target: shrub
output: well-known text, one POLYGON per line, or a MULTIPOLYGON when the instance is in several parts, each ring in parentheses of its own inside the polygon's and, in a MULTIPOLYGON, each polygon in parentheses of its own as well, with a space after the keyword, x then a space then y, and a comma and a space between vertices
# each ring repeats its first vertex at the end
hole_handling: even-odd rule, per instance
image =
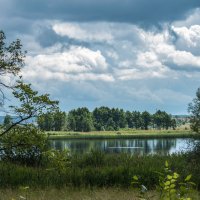
MULTIPOLYGON (((165 164, 164 173, 158 172, 155 173, 159 174, 159 184, 157 187, 160 193, 160 199, 163 200, 191 200, 190 196, 193 191, 193 187, 195 186, 195 182, 191 182, 191 178, 192 176, 191 174, 186 176, 186 178, 182 181, 180 180, 180 176, 177 172, 173 172, 169 167, 169 165, 167 161, 165 161, 165 164)), ((148 190, 146 186, 142 184, 138 177, 139 176, 134 175, 131 184, 136 187, 139 188, 140 192, 139 198, 145 200, 147 200, 152 198, 148 196, 147 192, 148 190)))

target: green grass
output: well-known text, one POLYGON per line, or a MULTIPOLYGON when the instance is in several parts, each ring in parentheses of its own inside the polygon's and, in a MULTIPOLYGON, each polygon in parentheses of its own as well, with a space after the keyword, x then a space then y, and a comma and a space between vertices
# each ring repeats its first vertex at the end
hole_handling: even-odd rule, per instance
POLYGON ((200 134, 193 133, 189 130, 178 130, 180 129, 174 130, 135 130, 131 129, 129 130, 109 131, 102 131, 82 132, 77 132, 57 131, 50 131, 46 132, 49 136, 50 139, 59 139, 68 138, 72 139, 75 138, 79 139, 83 138, 86 139, 90 139, 94 138, 97 139, 116 138, 183 138, 196 137, 200 137, 200 134))
POLYGON ((197 185, 200 190, 200 163, 194 163, 194 161, 189 159, 190 157, 186 155, 161 156, 157 155, 151 156, 132 156, 128 154, 106 154, 96 151, 94 151, 88 154, 78 155, 73 155, 70 159, 70 164, 62 170, 54 169, 46 167, 42 167, 36 168, 8 163, 0 162, 0 188, 17 188, 20 186, 29 186, 32 188, 42 188, 55 187, 59 188, 66 187, 82 188, 101 187, 101 188, 108 187, 118 187, 129 188, 133 175, 137 175, 141 177, 144 185, 151 189, 155 189, 155 187, 158 183, 158 176, 155 172, 162 172, 165 161, 168 160, 172 169, 180 174, 184 178, 189 174, 193 174, 193 180, 197 185))

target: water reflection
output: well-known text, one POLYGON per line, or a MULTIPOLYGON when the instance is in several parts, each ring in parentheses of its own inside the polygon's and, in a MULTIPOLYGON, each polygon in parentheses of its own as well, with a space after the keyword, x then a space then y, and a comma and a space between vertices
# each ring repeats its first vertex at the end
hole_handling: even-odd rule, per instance
POLYGON ((70 149, 71 153, 85 153, 90 151, 93 149, 97 149, 103 151, 107 153, 123 153, 121 152, 127 153, 136 154, 140 155, 153 154, 157 153, 162 155, 175 153, 179 153, 183 151, 188 151, 188 143, 192 141, 194 139, 184 138, 185 139, 178 138, 168 139, 165 138, 161 139, 91 139, 66 139, 50 140, 51 147, 62 150, 67 148, 70 149))

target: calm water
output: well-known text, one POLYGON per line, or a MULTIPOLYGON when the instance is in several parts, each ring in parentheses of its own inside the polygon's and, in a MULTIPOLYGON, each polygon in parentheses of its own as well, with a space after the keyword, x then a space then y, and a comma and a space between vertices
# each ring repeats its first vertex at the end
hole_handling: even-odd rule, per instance
POLYGON ((50 140, 50 143, 53 148, 58 149, 70 149, 71 153, 85 153, 89 152, 93 149, 94 150, 98 150, 96 149, 103 151, 107 153, 119 153, 124 152, 128 153, 141 155, 150 154, 166 154, 179 153, 188 151, 192 149, 191 145, 188 145, 192 142, 196 142, 197 140, 186 138, 183 139, 179 138, 174 138, 166 139, 168 138, 165 138, 161 139, 66 139, 50 140))

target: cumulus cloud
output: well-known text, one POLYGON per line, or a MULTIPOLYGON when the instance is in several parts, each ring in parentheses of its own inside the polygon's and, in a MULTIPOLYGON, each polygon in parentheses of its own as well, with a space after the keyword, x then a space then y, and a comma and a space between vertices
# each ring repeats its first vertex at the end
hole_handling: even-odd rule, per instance
POLYGON ((164 62, 169 63, 170 63, 170 62, 181 68, 183 71, 185 67, 190 69, 191 70, 196 70, 194 69, 200 70, 200 57, 196 57, 189 52, 183 51, 173 51, 175 52, 171 52, 168 56, 169 59, 164 62))
POLYGON ((178 35, 179 39, 183 41, 188 47, 197 47, 195 46, 200 45, 200 25, 194 25, 188 28, 184 26, 182 27, 172 27, 172 30, 174 30, 174 32, 178 35))
MULTIPOLYGON (((64 70, 74 74, 77 70, 82 73, 86 73, 89 70, 100 70, 106 70, 104 74, 112 75, 114 81, 116 79, 125 80, 151 78, 165 78, 171 74, 174 76, 171 78, 177 78, 177 74, 176 71, 186 71, 199 70, 200 64, 199 65, 200 57, 189 49, 185 48, 181 49, 178 41, 181 37, 184 43, 192 42, 190 46, 194 45, 196 49, 199 45, 198 38, 198 29, 197 25, 187 28, 188 34, 183 31, 184 27, 178 27, 174 26, 170 29, 169 26, 163 26, 163 30, 145 30, 133 24, 111 23, 102 22, 96 23, 86 23, 68 22, 66 23, 58 21, 48 21, 47 23, 50 29, 52 28, 56 35, 57 35, 67 39, 59 42, 55 45, 47 47, 43 47, 39 45, 33 39, 26 36, 29 46, 37 50, 41 56, 37 57, 37 61, 47 59, 45 55, 50 53, 56 55, 51 57, 45 62, 49 65, 55 65, 55 62, 63 68, 63 56, 67 61, 67 65, 70 65, 64 70), (91 59, 89 64, 81 66, 70 63, 70 59, 76 61, 78 49, 73 52, 72 49, 65 55, 62 49, 67 45, 69 48, 71 45, 67 44, 69 42, 67 38, 73 39, 72 44, 76 41, 83 41, 82 46, 86 49, 92 48, 96 55, 100 53, 109 64, 101 63, 100 60, 98 65, 96 65, 91 59), (177 34, 176 43, 174 43, 174 37, 173 33, 177 34), (95 66, 102 66, 101 67, 95 68, 95 66), (93 68, 91 69, 91 61, 93 68)), ((91 52, 84 51, 85 55, 82 57, 89 56, 91 52)), ((42 22, 38 23, 40 28, 42 30, 42 22)), ((98 56, 97 56, 94 61, 98 61, 98 56)), ((37 35, 37 38, 44 37, 37 35)), ((91 58, 95 57, 91 54, 91 58)))
POLYGON ((88 41, 101 41, 99 42, 109 41, 113 39, 112 35, 106 30, 104 24, 101 24, 97 26, 95 26, 96 28, 94 29, 94 24, 86 24, 68 23, 55 23, 52 28, 57 34, 62 36, 66 36, 70 38, 79 40, 88 41))
MULTIPOLYGON (((194 55, 190 52, 186 50, 178 50, 174 44, 173 45, 172 35, 170 35, 170 31, 167 29, 160 33, 148 32, 143 31, 141 32, 141 36, 145 42, 146 43, 146 47, 148 50, 148 52, 142 52, 142 53, 138 55, 138 63, 140 63, 144 66, 148 67, 153 66, 167 67, 171 68, 173 65, 173 70, 189 70, 187 69, 194 70, 200 70, 200 57, 194 55)), ((177 28, 173 27, 174 30, 181 30, 179 29, 175 29, 177 28)))
POLYGON ((156 56, 155 52, 146 52, 142 53, 138 53, 137 58, 137 65, 142 66, 148 68, 157 67, 161 67, 162 65, 162 64, 159 60, 157 54, 156 56))
POLYGON ((74 46, 69 49, 63 52, 56 52, 48 54, 44 54, 33 56, 28 56, 26 60, 27 65, 23 70, 23 76, 27 79, 38 79, 38 78, 46 80, 52 80, 52 79, 60 81, 68 81, 72 80, 76 81, 81 80, 94 80, 109 81, 113 81, 112 75, 106 73, 107 67, 107 63, 104 57, 100 51, 93 51, 84 47, 78 47, 74 46))
POLYGON ((200 56, 200 25, 195 25, 197 24, 188 27, 184 26, 176 26, 178 27, 172 26, 172 30, 174 33, 176 38, 175 43, 176 48, 179 50, 186 51, 190 52, 196 56, 200 56))

